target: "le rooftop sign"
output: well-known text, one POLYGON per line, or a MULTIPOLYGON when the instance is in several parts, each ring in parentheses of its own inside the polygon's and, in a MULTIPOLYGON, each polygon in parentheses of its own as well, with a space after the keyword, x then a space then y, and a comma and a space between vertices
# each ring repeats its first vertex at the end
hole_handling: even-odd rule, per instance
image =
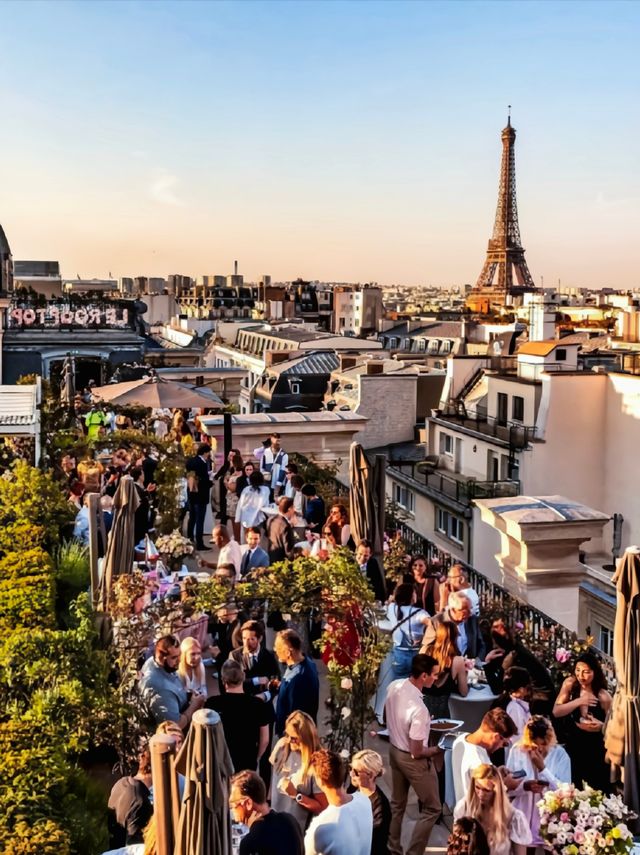
POLYGON ((80 305, 62 302, 49 303, 45 306, 32 305, 21 302, 10 305, 8 312, 7 329, 45 328, 54 329, 62 327, 91 328, 101 327, 122 329, 131 327, 130 311, 121 305, 102 302, 87 303, 80 305))

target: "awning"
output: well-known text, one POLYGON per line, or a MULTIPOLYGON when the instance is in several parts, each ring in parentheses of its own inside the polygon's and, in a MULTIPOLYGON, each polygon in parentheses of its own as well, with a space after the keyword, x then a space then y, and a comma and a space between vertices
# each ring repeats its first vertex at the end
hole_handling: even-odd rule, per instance
POLYGON ((488 392, 488 377, 485 374, 464 398, 464 404, 468 405, 473 403, 477 404, 481 399, 487 396, 488 392))

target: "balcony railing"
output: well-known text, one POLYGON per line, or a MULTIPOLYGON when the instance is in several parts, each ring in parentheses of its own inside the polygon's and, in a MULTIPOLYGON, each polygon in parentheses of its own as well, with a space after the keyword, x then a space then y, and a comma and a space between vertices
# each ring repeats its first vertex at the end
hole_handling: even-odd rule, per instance
MULTIPOLYGON (((546 614, 519 599, 472 567, 420 535, 405 524, 400 522, 399 529, 403 540, 411 553, 424 555, 428 562, 437 562, 445 573, 453 563, 464 566, 468 574, 471 587, 478 593, 480 601, 480 615, 498 612, 504 613, 510 625, 521 624, 530 638, 541 644, 551 645, 556 650, 560 647, 571 650, 576 640, 576 634, 546 614)), ((613 689, 616 683, 614 660, 595 647, 591 651, 599 658, 609 686, 613 689)))
POLYGON ((430 469, 425 462, 402 461, 389 463, 389 470, 409 477, 419 485, 425 487, 429 490, 447 497, 460 504, 466 505, 475 499, 510 497, 519 495, 520 489, 520 482, 516 480, 509 480, 485 481, 472 478, 456 478, 441 471, 430 469))
POLYGON ((462 410, 455 404, 451 404, 445 409, 434 416, 435 420, 453 423, 467 429, 502 440, 515 448, 525 448, 536 436, 536 427, 523 425, 522 423, 491 417, 480 411, 462 410))

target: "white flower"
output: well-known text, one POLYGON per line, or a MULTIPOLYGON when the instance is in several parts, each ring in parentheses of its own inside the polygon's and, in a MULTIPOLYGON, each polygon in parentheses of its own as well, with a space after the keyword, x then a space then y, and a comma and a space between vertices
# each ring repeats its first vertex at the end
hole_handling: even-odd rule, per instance
POLYGON ((351 678, 347 677, 343 677, 340 684, 342 689, 347 690, 347 691, 352 689, 353 685, 351 678))
POLYGON ((346 720, 346 719, 350 717, 351 713, 351 709, 347 706, 343 706, 341 710, 341 712, 342 718, 346 720))

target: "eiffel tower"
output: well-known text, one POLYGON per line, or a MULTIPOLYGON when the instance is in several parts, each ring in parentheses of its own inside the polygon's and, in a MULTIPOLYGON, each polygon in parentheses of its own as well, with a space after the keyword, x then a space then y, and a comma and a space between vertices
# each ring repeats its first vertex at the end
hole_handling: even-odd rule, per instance
POLYGON ((525 291, 532 291, 536 288, 524 257, 518 221, 515 172, 515 148, 516 130, 511 126, 510 107, 507 126, 502 130, 501 137, 503 146, 498 200, 492 238, 489 240, 486 260, 472 293, 471 297, 491 297, 496 301, 501 300, 503 304, 506 295, 518 295, 525 291))

